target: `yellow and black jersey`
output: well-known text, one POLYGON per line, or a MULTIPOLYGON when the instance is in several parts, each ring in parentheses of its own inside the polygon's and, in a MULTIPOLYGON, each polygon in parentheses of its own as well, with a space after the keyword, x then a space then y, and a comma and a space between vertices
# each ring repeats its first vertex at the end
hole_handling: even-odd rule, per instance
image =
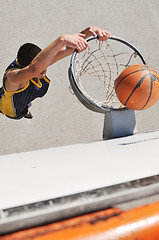
POLYGON ((15 59, 7 68, 3 77, 3 85, 0 89, 0 112, 5 115, 9 117, 17 119, 23 117, 28 111, 28 106, 34 99, 43 97, 46 93, 48 89, 50 81, 46 76, 43 78, 36 81, 34 81, 34 79, 29 80, 27 86, 19 90, 14 92, 10 92, 6 91, 5 87, 6 75, 9 70, 16 68, 20 68, 18 64, 17 59, 15 59))

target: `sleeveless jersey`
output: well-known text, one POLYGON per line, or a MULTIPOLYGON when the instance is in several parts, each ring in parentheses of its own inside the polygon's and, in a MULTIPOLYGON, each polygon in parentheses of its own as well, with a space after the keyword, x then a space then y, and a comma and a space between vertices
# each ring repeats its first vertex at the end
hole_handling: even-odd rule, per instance
POLYGON ((17 59, 15 59, 7 68, 4 74, 3 79, 3 85, 0 89, 0 112, 5 115, 9 117, 17 119, 23 117, 28 111, 28 104, 30 104, 34 99, 43 97, 46 93, 48 89, 50 81, 46 76, 44 78, 40 79, 36 82, 32 79, 28 81, 27 85, 23 88, 14 92, 10 92, 6 91, 5 87, 6 75, 8 71, 15 68, 15 69, 20 68, 17 59))

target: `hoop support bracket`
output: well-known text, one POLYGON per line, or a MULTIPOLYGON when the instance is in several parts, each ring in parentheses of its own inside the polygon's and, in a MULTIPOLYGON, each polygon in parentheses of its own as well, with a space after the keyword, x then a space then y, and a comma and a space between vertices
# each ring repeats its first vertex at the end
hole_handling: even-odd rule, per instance
POLYGON ((127 110, 111 110, 105 114, 104 124, 103 131, 103 139, 112 139, 132 135, 137 132, 136 121, 135 115, 135 111, 133 110, 125 109, 127 110))

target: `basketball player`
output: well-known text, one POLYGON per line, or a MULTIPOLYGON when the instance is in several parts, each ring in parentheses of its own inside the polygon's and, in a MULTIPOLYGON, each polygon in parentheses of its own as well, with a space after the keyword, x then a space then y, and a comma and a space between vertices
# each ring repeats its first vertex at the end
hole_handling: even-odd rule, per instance
POLYGON ((50 81, 46 76, 46 72, 48 67, 61 59, 68 56, 73 53, 74 49, 76 49, 80 52, 87 48, 87 43, 85 39, 92 35, 98 35, 100 41, 105 41, 110 37, 110 33, 100 28, 93 26, 87 28, 79 33, 71 34, 65 34, 59 37, 45 48, 46 49, 42 50, 37 46, 33 44, 29 43, 22 45, 18 51, 16 59, 8 66, 3 77, 3 85, 0 89, 0 112, 10 118, 15 119, 27 118, 30 119, 33 117, 28 109, 31 105, 31 103, 34 99, 43 97, 46 93, 48 89, 50 81))

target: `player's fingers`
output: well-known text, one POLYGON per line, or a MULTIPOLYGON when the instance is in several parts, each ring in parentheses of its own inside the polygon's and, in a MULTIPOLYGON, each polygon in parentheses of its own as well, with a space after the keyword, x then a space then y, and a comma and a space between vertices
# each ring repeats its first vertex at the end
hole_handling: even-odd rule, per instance
POLYGON ((103 34, 102 41, 106 41, 109 37, 110 36, 106 33, 108 32, 104 32, 103 34))
POLYGON ((89 31, 93 34, 91 35, 96 36, 96 32, 94 31, 92 31, 94 30, 90 28, 89 31))
POLYGON ((81 39, 80 40, 81 45, 85 48, 88 46, 88 42, 84 39, 83 38, 81 39))
POLYGON ((84 44, 84 48, 86 49, 88 45, 88 42, 86 40, 82 43, 84 44))
POLYGON ((79 41, 77 46, 78 52, 82 52, 83 51, 87 48, 88 44, 87 41, 83 40, 84 41, 79 41))
POLYGON ((108 38, 111 38, 111 34, 112 33, 108 32, 107 33, 108 38))
POLYGON ((87 37, 86 36, 86 34, 80 33, 77 35, 83 38, 87 37))
POLYGON ((79 42, 78 47, 78 51, 80 52, 84 51, 87 47, 88 43, 87 45, 87 41, 86 43, 82 42, 79 42))
POLYGON ((103 35, 106 40, 111 37, 111 36, 110 32, 105 31, 103 35))
POLYGON ((100 30, 98 33, 98 35, 99 41, 103 41, 103 34, 100 30))
POLYGON ((112 36, 111 35, 109 32, 105 31, 101 31, 100 33, 99 31, 98 37, 99 35, 99 40, 101 41, 105 41, 112 36))

